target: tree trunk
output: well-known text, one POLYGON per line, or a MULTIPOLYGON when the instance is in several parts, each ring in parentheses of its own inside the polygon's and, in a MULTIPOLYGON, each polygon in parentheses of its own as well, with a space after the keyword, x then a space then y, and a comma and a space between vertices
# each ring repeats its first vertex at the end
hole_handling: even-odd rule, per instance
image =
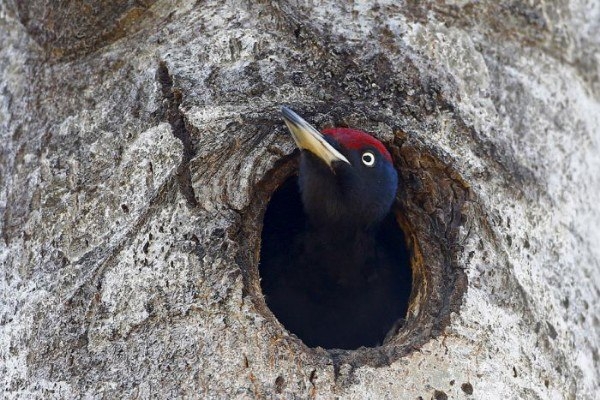
POLYGON ((254 2, 241 0, 196 2, 52 2, 36 1, 0 3, 0 230, 0 388, 6 398, 372 398, 593 399, 600 390, 600 261, 600 9, 594 1, 386 2, 366 5, 360 2, 254 2), (407 320, 380 347, 348 350, 309 348, 276 320, 261 294, 258 268, 262 217, 271 193, 297 169, 297 154, 278 112, 281 105, 289 105, 317 127, 344 125, 372 132, 390 148, 403 185, 398 197, 398 218, 412 245, 413 293, 407 320))

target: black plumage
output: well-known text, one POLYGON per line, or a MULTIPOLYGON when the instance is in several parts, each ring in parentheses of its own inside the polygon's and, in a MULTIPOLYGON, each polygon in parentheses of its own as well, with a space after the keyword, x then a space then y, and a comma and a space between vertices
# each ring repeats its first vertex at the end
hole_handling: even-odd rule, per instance
POLYGON ((302 151, 298 182, 288 181, 275 194, 266 213, 260 266, 263 290, 268 306, 287 329, 298 336, 309 346, 350 349, 381 344, 388 331, 406 312, 411 283, 408 255, 402 234, 391 210, 397 188, 397 176, 389 155, 381 143, 363 132, 342 128, 327 130, 322 136, 290 110, 284 109, 284 117, 302 151), (317 141, 296 136, 303 134, 309 127, 313 129, 308 135, 320 135, 317 141))

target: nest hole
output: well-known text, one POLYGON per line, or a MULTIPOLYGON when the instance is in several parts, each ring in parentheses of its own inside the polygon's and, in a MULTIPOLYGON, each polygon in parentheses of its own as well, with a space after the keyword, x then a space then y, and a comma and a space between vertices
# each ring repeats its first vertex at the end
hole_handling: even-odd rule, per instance
POLYGON ((305 218, 297 186, 295 182, 298 169, 298 153, 282 158, 255 187, 253 200, 244 215, 237 240, 243 244, 237 258, 244 278, 246 294, 250 295, 257 310, 270 322, 268 330, 277 341, 282 340, 297 350, 311 355, 316 363, 325 366, 332 362, 335 369, 344 364, 353 365, 384 366, 415 351, 432 339, 441 335, 450 322, 452 313, 458 313, 467 287, 467 277, 459 263, 462 253, 461 226, 468 233, 465 221, 478 218, 478 211, 469 200, 469 186, 456 171, 437 154, 403 132, 398 132, 394 142, 386 144, 391 153, 399 175, 399 186, 395 208, 384 223, 388 238, 398 249, 396 264, 403 273, 395 277, 401 297, 390 299, 386 306, 375 309, 382 315, 379 325, 365 327, 358 324, 352 329, 335 329, 330 325, 312 334, 302 327, 307 317, 292 313, 286 316, 285 303, 273 304, 273 274, 281 271, 281 267, 264 265, 264 255, 279 248, 294 248, 293 238, 304 230, 305 218), (270 242, 269 237, 277 237, 278 241, 270 242), (338 337, 343 331, 345 336, 338 337))
POLYGON ((274 192, 267 206, 263 224, 259 270, 262 290, 268 307, 283 326, 304 342, 307 346, 350 350, 362 347, 373 347, 383 344, 386 338, 394 334, 403 323, 408 309, 412 286, 412 272, 410 266, 410 253, 405 235, 396 218, 398 211, 392 212, 384 219, 376 233, 377 252, 385 254, 379 258, 382 265, 377 265, 363 275, 351 278, 357 281, 342 286, 333 278, 325 273, 318 275, 318 271, 298 271, 303 243, 310 233, 307 229, 307 219, 304 212, 296 175, 291 175, 274 192), (308 273, 316 276, 307 277, 308 273))

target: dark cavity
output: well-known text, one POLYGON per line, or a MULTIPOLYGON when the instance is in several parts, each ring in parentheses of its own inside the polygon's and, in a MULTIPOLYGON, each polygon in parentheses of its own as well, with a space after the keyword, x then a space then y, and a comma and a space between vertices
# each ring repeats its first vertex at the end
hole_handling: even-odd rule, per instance
POLYGON ((285 181, 273 194, 265 212, 259 268, 262 290, 268 306, 278 320, 309 347, 322 347, 328 349, 356 349, 362 347, 374 347, 382 344, 386 338, 392 336, 401 327, 407 312, 412 286, 412 274, 410 266, 410 252, 407 246, 404 234, 396 220, 394 213, 390 213, 382 223, 377 233, 377 240, 388 261, 379 274, 379 278, 371 281, 366 277, 354 287, 341 287, 325 277, 321 280, 318 273, 297 270, 297 258, 303 237, 306 233, 307 222, 298 188, 297 177, 293 176, 285 181))

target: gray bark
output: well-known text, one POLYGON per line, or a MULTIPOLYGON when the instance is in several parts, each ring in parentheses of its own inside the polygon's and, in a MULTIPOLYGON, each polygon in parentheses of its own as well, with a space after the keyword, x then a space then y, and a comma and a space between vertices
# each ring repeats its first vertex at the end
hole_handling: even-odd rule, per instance
POLYGON ((36 1, 0 3, 0 386, 4 398, 378 398, 593 399, 600 390, 600 325, 597 307, 600 301, 600 10, 597 1, 384 2, 366 5, 358 2, 251 2, 242 0, 195 2, 52 2, 36 1), (262 213, 272 190, 296 168, 296 152, 277 111, 287 103, 318 127, 343 124, 374 133, 390 147, 406 188, 398 197, 415 252, 415 291, 406 323, 381 348, 340 351, 308 348, 276 321, 262 299, 257 268, 262 213))

